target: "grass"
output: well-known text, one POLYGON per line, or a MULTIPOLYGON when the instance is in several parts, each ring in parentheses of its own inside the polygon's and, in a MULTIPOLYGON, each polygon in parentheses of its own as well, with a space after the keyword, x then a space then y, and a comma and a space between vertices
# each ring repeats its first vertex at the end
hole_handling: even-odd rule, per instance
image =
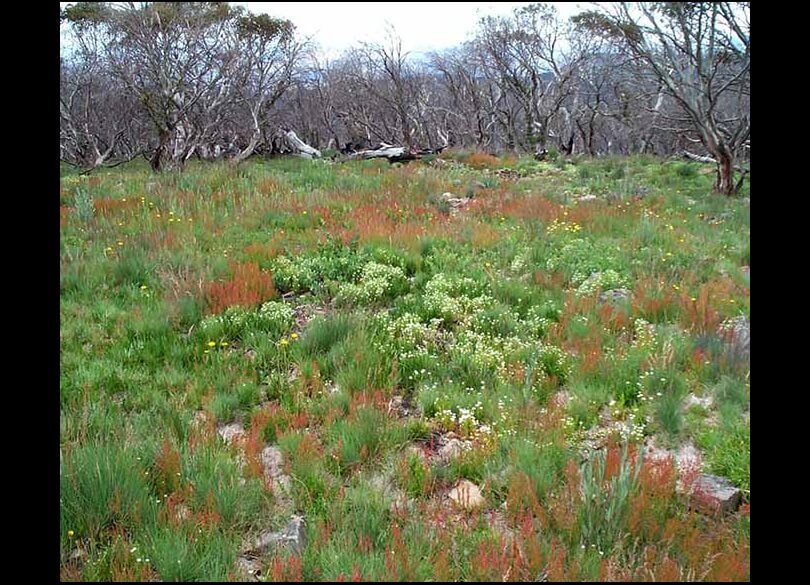
POLYGON ((678 471, 641 455, 647 438, 671 448, 691 440, 703 451, 704 471, 726 476, 750 498, 748 363, 729 354, 717 327, 726 319, 750 314, 749 282, 741 269, 750 263, 750 209, 743 201, 710 195, 712 179, 695 163, 647 157, 538 161, 447 150, 441 168, 428 161, 393 166, 373 160, 340 165, 290 158, 250 161, 238 167, 192 162, 183 174, 153 175, 140 163, 85 176, 64 172, 60 192, 61 487, 60 492, 61 577, 66 580, 224 580, 237 577, 236 560, 247 538, 284 526, 294 512, 306 518, 307 544, 301 556, 279 551, 260 558, 262 573, 272 580, 516 580, 749 579, 749 506, 725 519, 695 516, 675 488, 678 471), (259 456, 266 444, 280 448, 290 497, 283 497, 263 481, 259 456), (459 509, 445 498, 462 478, 479 486, 484 503, 476 510, 459 509), (224 424, 241 424, 247 431, 242 444, 226 444, 216 432, 224 424), (459 213, 442 207, 444 192, 473 198, 459 213), (620 287, 632 295, 614 305, 599 301, 600 293, 620 287), (609 449, 581 457, 595 438, 608 438, 609 449), (688 394, 712 399, 708 407, 684 408, 688 394), (598 200, 577 202, 586 193, 598 200))

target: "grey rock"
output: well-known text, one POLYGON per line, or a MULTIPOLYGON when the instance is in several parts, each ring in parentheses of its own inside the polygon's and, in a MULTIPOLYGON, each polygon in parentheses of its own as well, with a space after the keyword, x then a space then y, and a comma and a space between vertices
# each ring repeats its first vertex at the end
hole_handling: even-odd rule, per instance
POLYGON ((713 400, 711 396, 699 397, 694 394, 688 394, 684 400, 684 408, 688 410, 693 407, 696 406, 700 407, 704 409, 710 409, 713 403, 713 400))
POLYGON ((258 582, 261 575, 261 568, 262 564, 260 559, 250 555, 239 555, 236 560, 236 572, 240 581, 253 581, 258 582))
POLYGON ((231 444, 239 440, 244 437, 245 431, 241 424, 236 422, 217 427, 217 432, 224 442, 231 444))
POLYGON ((586 195, 584 195, 578 198, 578 201, 581 203, 596 201, 598 198, 597 196, 590 194, 586 195))
POLYGON ((608 303, 612 305, 615 305, 624 303, 632 297, 632 292, 627 289, 621 288, 617 289, 613 289, 602 292, 598 298, 599 303, 608 303))
POLYGON ((303 516, 293 516, 283 530, 273 532, 269 531, 262 533, 247 552, 258 555, 263 555, 270 552, 274 552, 282 548, 286 548, 295 554, 301 555, 306 545, 306 537, 305 522, 303 516))
POLYGON ((284 464, 283 455, 281 451, 278 447, 270 445, 265 447, 262 451, 261 456, 261 462, 265 483, 271 487, 279 505, 285 506, 291 503, 291 489, 292 481, 290 477, 284 473, 284 464))
POLYGON ((735 511, 739 506, 742 500, 742 492, 727 479, 719 476, 704 474, 700 474, 692 486, 690 504, 693 508, 703 512, 725 514, 735 511))
POLYGON ((407 456, 413 455, 419 458, 423 461, 427 461, 427 456, 425 452, 422 448, 417 445, 412 445, 407 446, 404 451, 407 456))
POLYGON ((719 331, 726 341, 730 353, 735 357, 742 359, 750 359, 750 323, 748 318, 744 316, 740 316, 724 321, 721 325, 719 331))
POLYGON ((471 202, 473 198, 463 197, 455 197, 451 192, 446 192, 441 195, 441 199, 445 201, 448 204, 454 209, 458 209, 465 206, 471 202))
POLYGON ((460 440, 456 438, 450 438, 438 449, 437 454, 440 460, 444 462, 447 462, 460 456, 464 450, 468 449, 470 445, 468 442, 460 440))
POLYGON ((482 495, 479 487, 467 480, 460 480, 456 486, 449 492, 448 497, 456 506, 469 511, 479 508, 485 504, 485 500, 482 495))

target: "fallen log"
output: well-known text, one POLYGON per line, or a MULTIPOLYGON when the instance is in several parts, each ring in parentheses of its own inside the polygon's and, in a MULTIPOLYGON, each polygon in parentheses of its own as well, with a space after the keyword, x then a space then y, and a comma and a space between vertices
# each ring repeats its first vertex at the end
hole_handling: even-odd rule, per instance
MULTIPOLYGON (((710 156, 704 156, 695 154, 685 150, 681 152, 683 153, 684 158, 698 162, 718 165, 717 160, 710 156)), ((736 164, 733 169, 739 172, 746 173, 751 171, 736 164)))
POLYGON ((297 152, 299 156, 306 158, 321 158, 321 152, 302 141, 293 130, 288 130, 284 135, 288 146, 295 152, 297 152))
POLYGON ((438 134, 443 143, 436 149, 409 149, 404 146, 395 146, 385 143, 381 143, 374 148, 351 152, 347 154, 348 159, 361 159, 365 160, 377 158, 383 158, 387 159, 389 163, 400 162, 405 162, 420 159, 428 155, 438 155, 449 145, 448 136, 439 131, 438 134))

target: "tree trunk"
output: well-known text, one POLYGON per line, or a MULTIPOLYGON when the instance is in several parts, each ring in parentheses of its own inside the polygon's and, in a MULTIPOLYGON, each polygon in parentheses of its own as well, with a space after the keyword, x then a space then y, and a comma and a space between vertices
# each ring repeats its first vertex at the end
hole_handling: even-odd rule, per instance
POLYGON ((734 167, 732 159, 728 154, 724 153, 717 156, 717 176, 714 188, 714 192, 729 196, 734 195, 737 191, 733 178, 733 169, 734 167))
POLYGON ((154 172, 160 172, 163 168, 165 150, 169 141, 170 133, 168 130, 161 130, 159 133, 159 143, 150 160, 150 165, 154 172))

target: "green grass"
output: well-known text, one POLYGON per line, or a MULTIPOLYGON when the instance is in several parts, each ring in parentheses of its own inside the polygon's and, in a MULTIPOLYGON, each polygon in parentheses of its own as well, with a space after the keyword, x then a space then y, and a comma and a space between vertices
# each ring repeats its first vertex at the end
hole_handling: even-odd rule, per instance
POLYGON ((750 263, 750 208, 739 199, 711 195, 712 176, 696 163, 639 157, 533 159, 447 151, 448 165, 355 162, 337 165, 291 158, 249 161, 237 167, 191 161, 183 174, 152 174, 142 161, 86 176, 63 170, 60 197, 60 440, 62 452, 60 495, 61 572, 64 580, 228 580, 247 538, 285 525, 293 512, 305 516, 309 541, 300 559, 283 552, 260 559, 268 578, 398 580, 535 579, 547 570, 551 580, 604 578, 603 561, 617 580, 667 578, 668 559, 677 559, 685 574, 747 580, 748 512, 726 523, 686 514, 686 502, 647 472, 591 458, 596 467, 582 466, 580 454, 610 419, 632 427, 631 443, 653 438, 671 449, 690 439, 703 450, 705 470, 727 476, 750 496, 748 362, 731 360, 716 327, 725 319, 750 314, 749 282, 740 269, 750 263), (290 498, 267 489, 261 478, 260 453, 269 443, 281 449, 290 498), (462 478, 478 485, 485 501, 479 510, 458 510, 445 497, 462 478), (242 444, 228 445, 218 437, 216 426, 235 422, 247 429, 242 444), (632 291, 631 298, 616 308, 600 304, 599 293, 619 287, 632 291), (443 207, 442 194, 448 191, 474 200, 457 214, 443 207), (688 393, 714 400, 708 409, 683 409, 688 393), (438 456, 452 434, 465 445, 458 456, 438 456), (499 543, 503 534, 519 534, 523 554, 499 543), (707 549, 696 552, 683 545, 698 532, 707 549), (571 398, 561 406, 555 394, 562 390, 571 398), (576 203, 585 194, 597 195, 598 201, 576 203))

